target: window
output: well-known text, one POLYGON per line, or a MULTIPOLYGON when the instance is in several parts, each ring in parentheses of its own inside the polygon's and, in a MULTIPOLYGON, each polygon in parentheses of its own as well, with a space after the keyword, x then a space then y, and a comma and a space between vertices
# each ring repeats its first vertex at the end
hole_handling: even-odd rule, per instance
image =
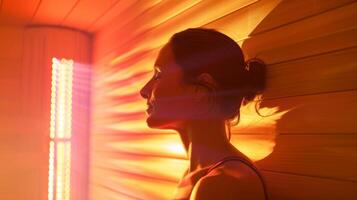
POLYGON ((70 200, 71 167, 71 148, 72 126, 72 90, 73 68, 73 60, 71 60, 52 58, 52 65, 51 102, 50 134, 49 164, 48 181, 48 200, 70 200))

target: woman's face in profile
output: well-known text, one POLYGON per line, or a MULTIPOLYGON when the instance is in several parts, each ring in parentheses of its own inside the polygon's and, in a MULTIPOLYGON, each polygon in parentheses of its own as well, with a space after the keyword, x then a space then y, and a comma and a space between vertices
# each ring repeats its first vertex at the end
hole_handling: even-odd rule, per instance
POLYGON ((193 117, 196 109, 201 106, 194 100, 196 95, 194 84, 186 84, 183 80, 183 73, 181 67, 175 63, 173 53, 171 49, 171 45, 168 43, 160 51, 155 63, 153 76, 145 85, 139 93, 147 100, 148 106, 147 114, 148 113, 147 123, 149 127, 156 128, 177 129, 184 121, 193 117))

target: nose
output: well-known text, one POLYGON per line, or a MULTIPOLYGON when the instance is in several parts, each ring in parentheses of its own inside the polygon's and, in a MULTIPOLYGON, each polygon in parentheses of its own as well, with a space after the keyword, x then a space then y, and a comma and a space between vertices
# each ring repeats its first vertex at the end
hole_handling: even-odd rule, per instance
POLYGON ((150 87, 149 84, 150 86, 150 81, 147 83, 146 83, 140 91, 140 94, 143 98, 148 99, 149 99, 151 91, 150 87))

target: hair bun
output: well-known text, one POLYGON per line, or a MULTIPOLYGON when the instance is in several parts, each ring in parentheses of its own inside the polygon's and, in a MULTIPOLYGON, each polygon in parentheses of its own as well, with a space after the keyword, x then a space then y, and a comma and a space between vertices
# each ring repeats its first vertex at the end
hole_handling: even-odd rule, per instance
POLYGON ((248 82, 246 83, 247 89, 247 93, 244 97, 245 101, 244 100, 243 104, 249 103, 247 102, 254 100, 255 96, 262 93, 265 90, 266 86, 266 78, 267 68, 265 62, 257 58, 252 58, 254 59, 249 59, 246 63, 246 67, 248 79, 248 82))

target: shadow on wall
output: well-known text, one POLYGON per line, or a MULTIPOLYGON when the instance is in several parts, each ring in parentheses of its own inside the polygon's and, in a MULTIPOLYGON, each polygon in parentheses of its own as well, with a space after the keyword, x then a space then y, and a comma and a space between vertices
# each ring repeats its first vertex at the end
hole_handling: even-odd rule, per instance
MULTIPOLYGON (((348 14, 341 14, 351 12, 356 5, 351 1, 329 1, 325 3, 309 0, 308 2, 296 1, 282 1, 261 21, 242 44, 242 48, 248 58, 258 57, 268 64, 268 76, 267 89, 264 94, 260 108, 278 108, 282 115, 267 121, 274 126, 276 137, 268 137, 269 129, 262 129, 265 136, 261 136, 263 140, 274 138, 272 153, 256 163, 266 177, 270 194, 273 199, 351 198, 355 198, 357 194, 353 189, 357 179, 357 174, 354 170, 357 166, 356 156, 357 148, 356 125, 352 120, 357 112, 355 85, 356 79, 349 75, 357 71, 352 69, 355 65, 354 56, 356 43, 351 37, 347 37, 350 31, 345 31, 346 27, 331 26, 342 21, 347 25, 348 14)), ((263 134, 259 131, 248 131, 257 135, 263 134)))

